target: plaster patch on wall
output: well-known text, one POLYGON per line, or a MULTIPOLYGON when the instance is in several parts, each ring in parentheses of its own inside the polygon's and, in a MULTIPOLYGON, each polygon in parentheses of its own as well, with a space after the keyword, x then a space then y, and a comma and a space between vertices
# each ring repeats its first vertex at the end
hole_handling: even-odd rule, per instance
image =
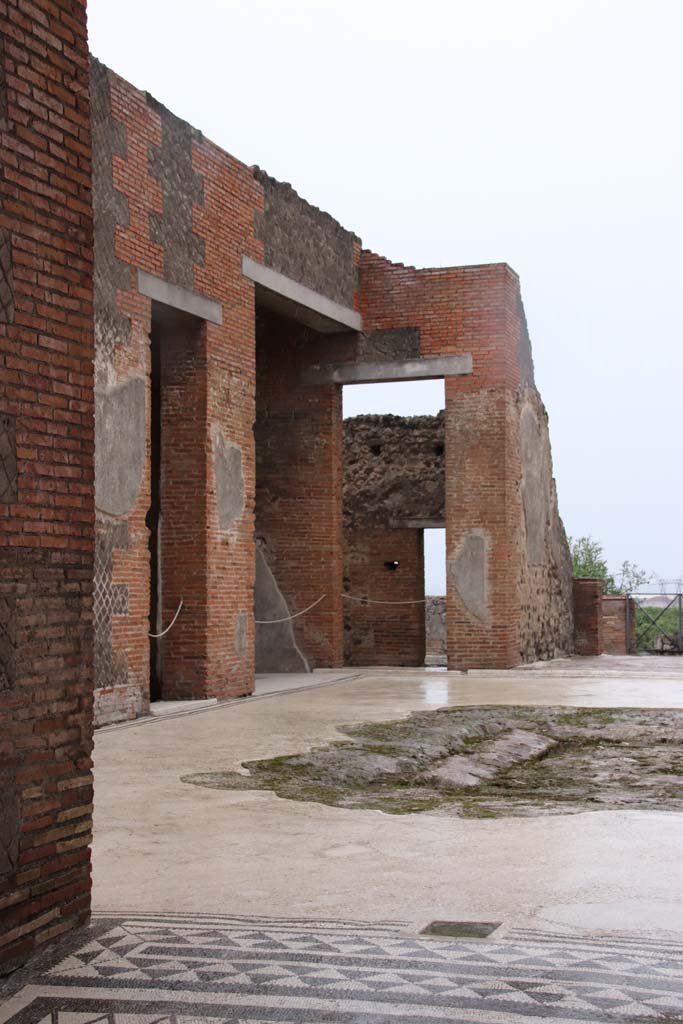
MULTIPOLYGON (((307 660, 297 645, 291 620, 279 623, 256 625, 256 672, 310 672, 307 660)), ((256 571, 254 597, 256 619, 268 623, 275 619, 284 618, 290 614, 290 610, 261 548, 257 546, 256 553, 256 571)))
POLYGON ((216 430, 214 436, 214 472, 219 526, 221 530, 228 530, 232 528, 243 513, 245 506, 245 485, 242 468, 242 451, 237 445, 227 442, 220 430, 216 430))
POLYGON ((534 410, 528 403, 521 408, 520 425, 522 478, 521 490, 526 530, 528 559, 531 565, 540 565, 545 561, 546 535, 548 516, 548 504, 550 487, 546 440, 534 410))
POLYGON ((112 515, 124 515, 132 509, 138 497, 142 481, 146 455, 146 381, 139 378, 132 378, 127 381, 105 390, 97 390, 95 394, 95 469, 96 503, 99 508, 112 515))
POLYGON ((447 567, 448 573, 463 604, 471 614, 485 624, 489 625, 488 590, 488 565, 489 543, 487 533, 482 530, 470 530, 463 539, 454 558, 448 560, 447 567))
POLYGON ((247 647, 247 616, 246 612, 241 612, 236 615, 234 619, 234 649, 238 657, 242 658, 246 655, 247 647))

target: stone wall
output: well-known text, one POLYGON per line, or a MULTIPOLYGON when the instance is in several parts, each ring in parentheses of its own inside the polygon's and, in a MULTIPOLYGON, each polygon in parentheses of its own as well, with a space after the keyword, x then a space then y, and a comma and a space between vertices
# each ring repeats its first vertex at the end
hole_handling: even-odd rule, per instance
POLYGON ((536 389, 529 386, 520 393, 518 404, 520 448, 522 515, 521 519, 520 610, 520 653, 523 662, 548 659, 571 653, 573 649, 572 592, 572 562, 566 535, 558 510, 556 487, 552 474, 552 463, 547 414, 536 389))
POLYGON ((36 946, 86 921, 90 905, 90 842, 92 806, 92 586, 94 551, 93 464, 93 381, 91 156, 85 6, 77 0, 35 0, 30 4, 9 0, 0 6, 0 444, 0 961, 8 966, 28 956, 36 946))
POLYGON ((344 420, 344 525, 347 529, 394 524, 410 520, 444 521, 445 480, 444 413, 434 416, 365 415, 344 420))
POLYGON ((279 182, 258 167, 253 169, 254 176, 263 190, 264 199, 263 212, 257 216, 256 231, 257 237, 263 244, 263 263, 272 269, 344 306, 353 307, 357 297, 359 240, 353 233, 345 229, 329 214, 320 210, 300 197, 290 184, 279 182))

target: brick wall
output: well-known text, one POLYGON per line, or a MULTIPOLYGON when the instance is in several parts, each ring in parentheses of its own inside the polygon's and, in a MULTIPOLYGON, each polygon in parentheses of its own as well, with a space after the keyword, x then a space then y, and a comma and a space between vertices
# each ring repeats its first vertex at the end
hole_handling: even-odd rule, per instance
POLYGON ((602 583, 600 579, 578 578, 573 580, 575 653, 579 655, 588 656, 599 655, 603 653, 602 583))
POLYGON ((422 666, 425 660, 425 624, 423 531, 418 529, 403 529, 367 528, 344 531, 344 590, 346 594, 379 602, 421 602, 412 604, 365 604, 349 600, 344 600, 345 663, 352 665, 422 666), (394 570, 388 569, 384 563, 398 561, 400 565, 394 570))
MULTIPOLYGON (((472 375, 445 379, 445 449, 448 592, 447 596, 449 667, 454 668, 480 667, 501 668, 513 666, 531 655, 523 627, 523 583, 526 537, 522 499, 522 463, 521 416, 525 396, 533 389, 533 364, 517 275, 505 265, 420 270, 395 264, 364 250, 361 262, 361 306, 366 331, 416 331, 422 356, 472 353, 474 363, 472 375)), ((563 624, 558 634, 571 638, 571 603, 567 585, 559 594, 563 624)), ((547 601, 539 600, 529 604, 541 632, 552 618, 547 601)), ((553 509, 550 492, 542 496, 547 509, 553 509)), ((556 558, 548 540, 545 558, 556 558)), ((567 543, 558 530, 561 546, 567 543)))
POLYGON ((620 655, 635 653, 636 647, 636 638, 635 601, 624 596, 603 596, 601 605, 602 617, 602 651, 607 654, 620 655), (628 625, 627 629, 627 599, 629 603, 628 625), (630 644, 627 636, 630 632, 630 644))
POLYGON ((342 548, 342 403, 340 386, 302 387, 301 372, 312 364, 334 358, 335 344, 344 347, 345 341, 336 342, 292 321, 264 311, 259 313, 257 324, 256 512, 256 530, 264 554, 292 615, 326 595, 324 602, 293 622, 297 643, 312 668, 343 665, 343 624, 341 598, 343 579, 342 548))
POLYGON ((102 652, 95 684, 100 723, 123 719, 145 710, 149 697, 150 566, 148 514, 151 500, 150 455, 150 394, 152 302, 137 290, 137 268, 221 303, 223 324, 204 323, 197 367, 203 375, 201 400, 194 407, 188 399, 172 435, 167 421, 165 463, 168 486, 162 500, 180 528, 183 518, 197 556, 177 567, 184 571, 162 589, 162 624, 169 624, 181 596, 186 600, 176 627, 162 642, 165 664, 188 667, 169 676, 169 692, 224 698, 250 692, 253 686, 254 476, 254 287, 241 273, 242 254, 261 260, 263 245, 254 239, 254 218, 263 211, 263 191, 250 170, 146 95, 94 61, 92 80, 94 120, 96 272, 97 405, 104 425, 97 446, 108 455, 97 462, 98 533, 115 535, 104 547, 103 567, 96 577, 96 640, 102 652), (140 444, 137 477, 127 476, 127 506, 114 509, 99 498, 112 474, 124 474, 140 444), (240 507, 224 515, 220 478, 227 466, 239 482, 240 507), (137 425, 134 437, 124 431, 132 408, 137 425), (182 483, 185 470, 198 483, 193 494, 182 483))
POLYGON ((93 459, 92 237, 88 65, 84 4, 76 0, 5 0, 0 10, 0 560, 0 961, 24 959, 35 946, 85 921, 90 909, 90 878, 92 689, 93 459))

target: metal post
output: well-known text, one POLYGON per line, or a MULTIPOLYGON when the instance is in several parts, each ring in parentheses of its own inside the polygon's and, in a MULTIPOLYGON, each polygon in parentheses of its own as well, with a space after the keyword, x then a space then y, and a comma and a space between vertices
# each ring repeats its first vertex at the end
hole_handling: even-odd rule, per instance
POLYGON ((626 648, 627 654, 631 655, 631 638, 630 623, 631 601, 630 593, 627 592, 625 600, 625 617, 626 639, 626 648))
POLYGON ((678 652, 683 654, 683 595, 679 591, 678 598, 678 652))

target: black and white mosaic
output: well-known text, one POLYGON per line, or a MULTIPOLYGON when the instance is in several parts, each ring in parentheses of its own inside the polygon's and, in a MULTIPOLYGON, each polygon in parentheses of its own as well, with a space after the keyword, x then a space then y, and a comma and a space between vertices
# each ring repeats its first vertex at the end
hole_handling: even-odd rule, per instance
POLYGON ((0 1024, 320 1024, 486 1022, 491 1024, 596 1022, 683 1021, 683 944, 632 938, 587 938, 534 930, 515 930, 486 941, 436 939, 413 935, 404 925, 269 919, 130 915, 99 918, 60 948, 59 958, 32 964, 12 977, 0 1009, 0 1024))

